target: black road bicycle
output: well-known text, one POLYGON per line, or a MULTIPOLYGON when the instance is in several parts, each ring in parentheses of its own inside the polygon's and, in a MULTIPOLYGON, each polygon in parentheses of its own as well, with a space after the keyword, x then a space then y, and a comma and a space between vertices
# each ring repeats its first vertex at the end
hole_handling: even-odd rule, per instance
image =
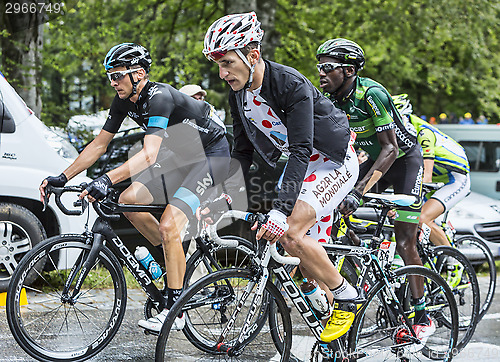
MULTIPOLYGON (((387 250, 379 249, 380 243, 374 240, 369 248, 334 244, 323 244, 329 255, 355 256, 363 260, 363 268, 359 276, 360 286, 368 277, 378 281, 367 290, 366 301, 357 306, 353 304, 351 308, 356 315, 352 328, 348 334, 329 343, 323 343, 320 338, 323 327, 321 322, 288 272, 284 265, 300 263, 297 258, 284 257, 277 252, 276 246, 264 241, 257 241, 257 257, 245 267, 218 271, 199 280, 188 288, 174 305, 160 333, 156 349, 156 361, 191 360, 195 361, 230 360, 252 361, 261 360, 286 361, 309 359, 313 361, 333 361, 338 357, 354 360, 370 359, 375 355, 388 360, 432 359, 452 360, 458 333, 458 314, 455 299, 448 285, 438 274, 424 267, 408 266, 391 271, 387 250), (408 279, 411 275, 424 279, 427 312, 436 324, 436 331, 424 344, 417 338, 412 327, 415 312, 409 302, 411 295, 408 279), (304 332, 292 326, 292 318, 282 294, 276 286, 276 281, 282 286, 284 294, 288 297, 304 321, 312 343, 312 349, 303 345, 293 346, 297 339, 292 337, 304 332), (195 350, 180 332, 171 330, 174 318, 182 310, 198 331, 199 344, 195 350), (367 336, 365 332, 367 326, 371 328, 374 323, 378 327, 367 336), (386 316, 382 319, 377 317, 382 313, 386 316)), ((252 223, 259 220, 259 215, 235 211, 230 211, 223 216, 246 220, 252 223)))
MULTIPOLYGON (((417 240, 417 250, 424 266, 439 274, 446 281, 455 297, 459 314, 459 333, 455 352, 459 352, 465 347, 472 337, 480 317, 479 313, 480 307, 480 293, 479 284, 473 267, 469 260, 456 248, 444 246, 435 246, 429 241, 430 227, 423 224, 417 240)), ((394 254, 395 241, 391 242, 393 235, 393 227, 392 223, 386 223, 389 210, 393 207, 391 202, 379 197, 380 195, 369 193, 365 197, 365 206, 378 210, 376 222, 372 223, 368 220, 357 219, 353 218, 346 220, 346 227, 353 229, 360 233, 359 238, 362 244, 369 244, 373 238, 381 241, 383 247, 390 248, 394 254), (370 230, 373 234, 367 234, 370 230), (366 225, 361 227, 358 225, 366 225)), ((350 269, 354 267, 359 267, 362 263, 359 258, 351 257, 346 264, 341 266, 345 269, 350 269)), ((363 282, 371 285, 375 283, 376 279, 368 279, 363 282)), ((346 235, 350 235, 347 229, 343 231, 346 235)), ((385 195, 392 198, 398 195, 385 195)), ((381 313, 380 318, 386 318, 381 313)), ((393 263, 392 268, 398 267, 393 263)), ((366 288, 366 284, 361 286, 366 288)))
MULTIPOLYGON (((8 323, 14 337, 20 346, 31 356, 42 361, 83 361, 96 355, 111 341, 119 329, 125 313, 127 297, 127 288, 122 266, 126 266, 146 294, 145 318, 149 318, 165 308, 165 277, 154 283, 150 274, 128 249, 114 232, 107 221, 117 219, 122 212, 145 212, 162 213, 166 206, 122 205, 109 199, 92 203, 98 216, 91 230, 80 234, 69 234, 52 237, 40 243, 23 258, 12 276, 8 292, 6 308, 8 323), (27 291, 29 304, 23 307, 19 304, 23 288, 27 291), (37 282, 31 286, 26 282, 37 277, 37 282), (42 272, 48 269, 53 271, 42 272)), ((236 236, 224 237, 222 242, 214 243, 204 231, 196 239, 197 249, 187 261, 185 280, 186 287, 195 272, 203 267, 205 273, 232 266, 245 266, 254 254, 252 243, 236 236)), ((82 193, 84 186, 69 186, 62 188, 48 188, 47 191, 54 194, 57 205, 67 215, 82 215, 87 205, 85 200, 74 203, 75 208, 68 210, 60 199, 65 192, 82 193)), ((184 330, 189 334, 189 324, 184 330)))

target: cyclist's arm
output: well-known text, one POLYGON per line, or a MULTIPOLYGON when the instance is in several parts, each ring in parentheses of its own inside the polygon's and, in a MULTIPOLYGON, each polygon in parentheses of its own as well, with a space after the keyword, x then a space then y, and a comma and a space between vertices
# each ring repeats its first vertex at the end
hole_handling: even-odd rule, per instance
POLYGON ((423 182, 432 182, 432 177, 434 164, 435 152, 436 137, 433 131, 427 128, 422 127, 419 132, 417 138, 418 143, 421 145, 423 153, 424 165, 424 171, 423 182))
POLYGON ((247 177, 249 169, 252 163, 254 148, 247 136, 241 119, 240 118, 239 112, 234 93, 231 90, 229 98, 229 102, 233 124, 233 134, 234 140, 233 149, 231 153, 232 161, 231 159, 232 168, 237 169, 239 163, 244 175, 247 177))
MULTIPOLYGON (((144 144, 142 150, 133 156, 122 165, 106 173, 107 174, 113 185, 127 179, 136 174, 144 170, 155 163, 163 138, 161 135, 164 133, 164 129, 158 129, 157 132, 146 134, 144 138, 144 144)), ((147 132, 151 132, 149 128, 147 132)))
POLYGON ((115 134, 104 130, 102 130, 99 134, 92 142, 88 144, 73 163, 63 172, 69 180, 71 179, 92 165, 105 153, 108 146, 115 134))
POLYGON ((377 138, 382 150, 372 166, 363 179, 358 182, 355 188, 358 191, 363 195, 370 190, 373 186, 389 169, 397 158, 399 148, 398 148, 396 135, 394 129, 390 129, 377 133, 377 138))
POLYGON ((395 130, 395 123, 389 110, 394 108, 389 94, 379 87, 373 87, 366 92, 365 98, 367 105, 367 110, 373 121, 377 133, 377 137, 381 150, 373 165, 363 179, 358 182, 355 188, 363 195, 370 190, 373 186, 389 169, 397 158, 399 151, 395 130))

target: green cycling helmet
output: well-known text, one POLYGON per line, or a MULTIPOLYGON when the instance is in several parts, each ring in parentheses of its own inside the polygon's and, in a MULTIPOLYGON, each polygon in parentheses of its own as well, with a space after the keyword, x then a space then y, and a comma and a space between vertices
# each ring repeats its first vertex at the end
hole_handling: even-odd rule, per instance
POLYGON ((346 39, 340 38, 336 38, 327 41, 318 47, 316 57, 319 61, 320 56, 328 56, 339 60, 343 63, 351 64, 355 66, 357 72, 364 68, 365 61, 364 52, 362 48, 356 43, 352 41, 346 39))

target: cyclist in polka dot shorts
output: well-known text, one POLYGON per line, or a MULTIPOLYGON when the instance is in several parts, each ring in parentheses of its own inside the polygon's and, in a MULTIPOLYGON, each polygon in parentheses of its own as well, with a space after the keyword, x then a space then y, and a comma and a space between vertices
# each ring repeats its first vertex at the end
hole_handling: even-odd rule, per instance
MULTIPOLYGON (((255 150, 272 168, 283 153, 290 158, 280 181, 280 191, 271 211, 267 215, 267 222, 258 230, 257 237, 274 242, 279 240, 290 255, 300 257, 302 275, 315 279, 326 290, 331 290, 336 303, 331 317, 321 337, 326 343, 348 332, 355 315, 346 310, 346 303, 357 302, 358 291, 339 274, 318 242, 318 235, 313 238, 305 234, 320 220, 329 217, 337 206, 342 202, 357 180, 359 169, 356 154, 352 146, 355 136, 350 130, 346 115, 324 96, 301 74, 295 69, 263 59, 261 55, 260 43, 264 35, 254 12, 225 16, 214 22, 206 33, 203 52, 208 59, 218 64, 220 78, 226 81, 231 88, 229 95, 234 134, 234 146, 232 157, 240 162, 244 173, 248 171, 255 150)), ((327 231, 325 227, 321 238, 326 238, 327 231)))

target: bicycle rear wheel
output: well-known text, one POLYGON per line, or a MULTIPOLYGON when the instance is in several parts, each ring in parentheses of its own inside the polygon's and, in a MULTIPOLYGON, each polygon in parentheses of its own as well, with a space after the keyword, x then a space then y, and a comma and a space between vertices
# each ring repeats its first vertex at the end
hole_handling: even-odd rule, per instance
POLYGON ((44 361, 83 361, 97 354, 112 340, 120 326, 125 312, 127 291, 122 269, 119 262, 109 249, 103 248, 99 253, 96 261, 82 285, 79 293, 75 298, 70 298, 81 270, 82 263, 90 251, 91 245, 86 244, 86 239, 79 235, 63 235, 50 238, 39 244, 26 255, 16 269, 9 287, 6 309, 9 326, 14 337, 20 346, 34 358, 44 361), (72 267, 76 270, 76 276, 71 284, 69 296, 63 296, 62 292, 72 267), (40 273, 37 266, 40 262, 52 267, 52 271, 40 273), (21 291, 26 290, 28 301, 27 305, 20 306, 21 291), (37 275, 38 279, 31 286, 26 283, 30 276, 37 275))
POLYGON ((495 293, 496 285, 496 269, 495 260, 488 246, 480 239, 471 235, 467 235, 460 237, 454 242, 457 248, 470 260, 473 265, 478 267, 480 274, 478 278, 480 289, 481 304, 479 312, 479 321, 484 316, 491 305, 495 293), (482 271, 487 274, 485 278, 480 275, 482 271))
POLYGON ((459 332, 456 349, 459 353, 465 347, 472 337, 479 319, 480 295, 478 283, 474 269, 465 256, 458 250, 451 247, 442 246, 432 248, 432 253, 429 257, 437 257, 435 264, 436 272, 447 282, 455 297, 459 314, 459 332))
POLYGON ((458 333, 458 313, 454 297, 446 282, 438 275, 425 267, 410 266, 400 268, 389 275, 389 287, 381 280, 369 290, 367 300, 358 311, 349 335, 348 344, 349 357, 359 361, 368 360, 400 361, 444 359, 453 355, 458 333), (411 294, 408 284, 408 276, 418 276, 424 278, 424 285, 427 313, 435 324, 436 330, 423 345, 411 336, 410 326, 404 321, 403 316, 397 306, 401 307, 405 316, 412 322, 414 311, 409 302, 411 294), (377 325, 378 329, 368 337, 365 333, 362 337, 365 324, 369 326, 377 325))
POLYGON ((228 359, 242 361, 270 360, 289 361, 292 334, 291 319, 285 302, 276 286, 268 281, 265 287, 263 301, 268 304, 257 303, 256 308, 252 309, 252 302, 257 288, 254 282, 257 276, 248 270, 235 268, 218 271, 204 277, 188 288, 174 305, 160 333, 156 349, 156 361, 196 360, 211 361, 228 359), (192 348, 181 332, 171 330, 174 317, 182 311, 187 314, 188 320, 196 334, 196 340, 204 342, 204 355, 192 348), (248 331, 242 331, 243 323, 250 313, 253 313, 251 327, 248 331), (273 303, 274 318, 273 323, 266 323, 269 307, 269 303, 273 303), (243 342, 243 348, 237 350, 233 348, 239 336, 243 342), (274 335, 284 336, 278 344, 273 339, 274 335), (271 326, 280 330, 272 333, 271 326), (250 291, 246 290, 248 285, 253 285, 250 291), (222 337, 224 330, 226 335, 222 337))

